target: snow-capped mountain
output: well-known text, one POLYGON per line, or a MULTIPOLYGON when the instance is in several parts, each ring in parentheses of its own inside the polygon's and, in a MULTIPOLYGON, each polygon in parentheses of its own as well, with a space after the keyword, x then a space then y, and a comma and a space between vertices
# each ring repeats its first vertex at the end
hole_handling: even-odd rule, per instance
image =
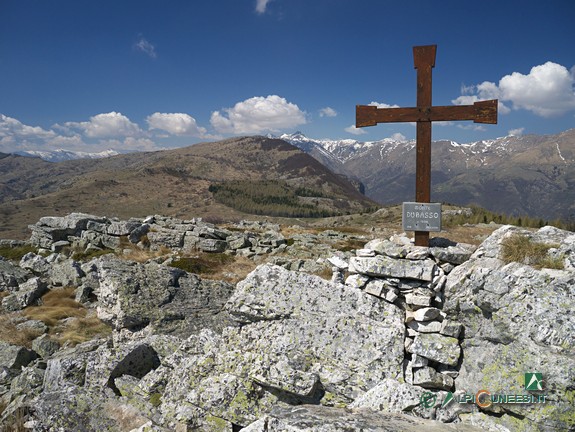
POLYGON ((67 160, 84 159, 99 159, 113 156, 121 154, 115 150, 110 149, 99 152, 89 153, 91 152, 78 152, 60 149, 46 151, 34 150, 14 152, 18 155, 30 157, 37 157, 49 162, 59 162, 67 160))
MULTIPOLYGON (((465 205, 474 203, 494 211, 518 215, 524 214, 552 219, 558 217, 575 219, 575 128, 556 135, 536 135, 510 136, 464 144, 446 140, 432 142, 432 200, 465 205)), ((294 134, 285 134, 279 137, 309 153, 334 171, 360 180, 365 186, 366 195, 384 204, 394 204, 413 200, 415 188, 416 141, 400 141, 389 139, 374 141, 311 139, 298 132, 294 134)))

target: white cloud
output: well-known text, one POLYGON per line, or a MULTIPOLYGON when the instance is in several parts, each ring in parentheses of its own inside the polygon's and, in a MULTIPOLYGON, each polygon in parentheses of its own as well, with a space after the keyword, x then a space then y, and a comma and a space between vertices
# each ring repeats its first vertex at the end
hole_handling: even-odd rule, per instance
POLYGON ((68 128, 82 130, 87 137, 94 138, 119 137, 136 136, 141 134, 142 132, 137 124, 133 123, 125 116, 120 113, 114 112, 99 114, 90 118, 90 121, 86 122, 67 122, 63 125, 68 128))
POLYGON ((354 135, 362 135, 367 133, 366 131, 360 128, 358 128, 354 125, 352 125, 344 129, 347 132, 354 135))
POLYGON ((337 116, 337 112, 332 108, 330 107, 326 107, 321 109, 320 108, 319 113, 320 117, 335 117, 337 116))
POLYGON ((55 132, 50 130, 46 130, 40 127, 29 126, 22 123, 19 120, 0 114, 0 137, 9 137, 33 139, 48 139, 56 136, 55 132))
POLYGON ((475 131, 485 131, 487 130, 484 125, 470 124, 465 124, 467 125, 461 124, 457 124, 457 126, 459 129, 475 131))
POLYGON ((261 14, 265 13, 267 5, 271 0, 256 0, 256 9, 255 9, 257 13, 261 14))
POLYGON ((455 104, 469 104, 479 100, 492 99, 496 98, 500 100, 499 107, 499 113, 504 114, 510 112, 510 108, 501 102, 510 102, 514 110, 528 110, 541 117, 549 117, 561 115, 575 109, 575 73, 573 67, 570 72, 566 67, 552 62, 547 63, 533 67, 527 76, 516 71, 500 79, 499 84, 486 81, 476 86, 467 87, 463 85, 462 90, 463 95, 452 101, 455 104))
POLYGON ((389 105, 389 104, 372 101, 372 102, 367 105, 371 106, 375 106, 379 108, 399 108, 399 105, 389 105))
POLYGON ((134 48, 139 51, 144 53, 150 57, 151 58, 157 58, 157 54, 155 48, 156 47, 144 38, 140 37, 139 41, 134 44, 134 48))
POLYGON ((518 136, 522 135, 525 129, 526 128, 515 128, 517 129, 512 129, 508 131, 508 135, 513 136, 518 136))
POLYGON ((399 133, 394 133, 390 138, 397 141, 406 141, 406 137, 403 134, 399 133))
POLYGON ((277 132, 282 129, 291 128, 306 123, 305 113, 299 109, 297 105, 290 103, 285 99, 276 95, 271 95, 266 97, 254 97, 241 102, 236 103, 233 108, 224 108, 224 115, 218 111, 214 111, 211 116, 210 122, 217 131, 223 133, 247 134, 254 133, 261 133, 266 131, 277 132))
POLYGON ((140 138, 128 137, 123 140, 112 139, 108 140, 99 140, 98 148, 102 150, 112 148, 116 150, 129 151, 153 151, 162 150, 163 148, 157 146, 155 142, 150 139, 146 138, 140 138))
POLYGON ((165 131, 173 135, 182 136, 187 136, 204 137, 207 132, 205 128, 198 126, 195 119, 189 115, 184 113, 161 113, 157 112, 147 117, 146 122, 148 123, 149 129, 156 129, 165 131))

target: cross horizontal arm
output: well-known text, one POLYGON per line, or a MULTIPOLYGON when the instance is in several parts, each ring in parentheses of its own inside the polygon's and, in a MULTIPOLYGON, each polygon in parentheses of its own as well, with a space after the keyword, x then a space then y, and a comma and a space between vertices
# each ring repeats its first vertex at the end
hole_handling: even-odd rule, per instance
POLYGON ((440 106, 421 108, 417 107, 401 108, 378 108, 375 106, 356 105, 356 127, 361 127, 374 126, 378 123, 405 122, 453 121, 458 120, 472 120, 476 123, 480 123, 497 124, 497 112, 498 100, 490 100, 476 102, 472 105, 448 106, 440 106))

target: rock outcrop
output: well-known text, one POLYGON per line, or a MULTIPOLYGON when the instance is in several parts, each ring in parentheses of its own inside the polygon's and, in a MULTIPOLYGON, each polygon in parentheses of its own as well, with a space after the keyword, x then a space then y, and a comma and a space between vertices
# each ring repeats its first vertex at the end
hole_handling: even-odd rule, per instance
POLYGON ((575 234, 550 227, 530 232, 507 226, 496 231, 478 247, 433 238, 430 248, 415 247, 405 235, 372 240, 353 252, 335 250, 349 238, 334 231, 294 235, 287 241, 276 226, 244 222, 229 230, 197 220, 183 221, 155 216, 140 220, 121 221, 75 213, 63 218, 44 218, 33 228, 32 243, 44 253, 27 253, 18 264, 0 259, 0 291, 4 291, 2 306, 18 327, 38 335, 27 348, 0 341, 0 397, 5 407, 0 416, 0 424, 7 425, 21 417, 27 430, 140 431, 324 431, 450 430, 454 431, 575 430, 575 320, 571 313, 575 305, 575 234), (85 307, 112 328, 111 336, 62 347, 44 322, 26 318, 20 310, 41 303, 43 293, 72 288, 85 307), (203 278, 172 266, 175 252, 198 251, 233 254, 264 262, 237 285, 203 278), (503 262, 502 243, 512 235, 528 236, 535 243, 548 243, 547 257, 563 269, 535 268, 527 262, 503 262), (133 262, 121 251, 135 248, 165 251, 164 258, 133 262), (117 252, 81 262, 70 251, 86 253, 112 247, 117 252), (332 281, 305 272, 332 267, 332 281))

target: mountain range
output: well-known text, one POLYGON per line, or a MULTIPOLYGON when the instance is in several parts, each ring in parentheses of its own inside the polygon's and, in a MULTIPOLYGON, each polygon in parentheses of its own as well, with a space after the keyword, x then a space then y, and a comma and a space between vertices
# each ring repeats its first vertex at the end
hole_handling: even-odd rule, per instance
POLYGON ((160 214, 182 218, 207 217, 228 220, 247 218, 247 213, 282 215, 332 215, 362 212, 378 207, 376 203, 360 193, 357 186, 343 176, 335 174, 305 152, 283 140, 260 137, 242 137, 216 142, 202 143, 182 148, 153 152, 130 153, 97 159, 81 159, 51 163, 36 157, 26 157, 10 154, 0 154, 0 236, 4 238, 24 238, 29 235, 27 225, 33 223, 43 216, 80 212, 124 218, 160 214), (253 190, 253 196, 247 196, 242 192, 247 186, 253 190))
MULTIPOLYGON (((432 201, 466 205, 475 204, 495 212, 516 216, 527 215, 551 220, 557 218, 575 220, 575 128, 556 135, 534 135, 512 136, 463 144, 452 141, 433 141, 432 146, 432 201)), ((390 139, 363 142, 356 140, 312 140, 299 133, 295 133, 278 137, 304 150, 334 171, 360 180, 365 187, 365 195, 383 204, 396 204, 405 201, 415 201, 415 141, 399 141, 390 139)))
MULTIPOLYGON (((375 141, 311 139, 297 132, 279 136, 236 138, 214 143, 203 143, 180 149, 112 156, 115 150, 92 154, 66 151, 36 152, 33 158, 0 154, 0 217, 3 229, 23 231, 23 223, 31 223, 47 212, 55 214, 83 209, 89 212, 127 217, 162 212, 181 216, 188 213, 202 216, 223 214, 240 218, 240 213, 215 200, 209 189, 216 181, 233 181, 290 180, 292 187, 310 187, 317 191, 320 185, 330 190, 318 193, 314 203, 330 211, 348 212, 373 206, 373 201, 388 205, 414 200, 415 180, 415 141, 400 141, 389 139, 375 141), (344 209, 324 197, 336 190, 339 198, 345 197, 351 204, 344 209), (68 159, 58 163, 44 162, 62 159, 68 159), (304 151, 298 152, 286 142, 304 151), (280 161, 290 157, 290 163, 280 161)), ((515 216, 527 215, 548 220, 575 220, 575 128, 559 134, 511 136, 463 144, 452 141, 433 141, 432 146, 432 201, 464 205, 475 204, 492 211, 515 216)), ((246 184, 239 184, 230 195, 246 184)), ((309 196, 297 200, 311 200, 309 196)))

